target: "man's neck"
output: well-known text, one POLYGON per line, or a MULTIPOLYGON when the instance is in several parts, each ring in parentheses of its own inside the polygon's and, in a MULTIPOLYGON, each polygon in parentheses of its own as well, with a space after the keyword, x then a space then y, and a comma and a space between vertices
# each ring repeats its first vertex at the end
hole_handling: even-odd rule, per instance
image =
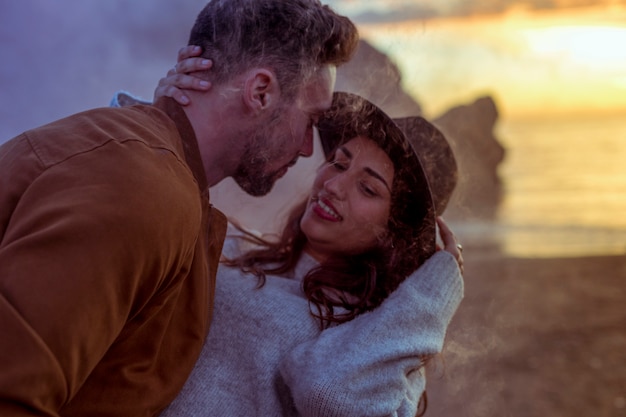
POLYGON ((194 130, 197 140, 209 188, 213 186, 230 176, 235 172, 240 157, 240 153, 237 145, 242 142, 238 134, 241 124, 245 122, 239 113, 239 110, 226 100, 221 100, 217 92, 190 94, 192 103, 183 108, 194 130))

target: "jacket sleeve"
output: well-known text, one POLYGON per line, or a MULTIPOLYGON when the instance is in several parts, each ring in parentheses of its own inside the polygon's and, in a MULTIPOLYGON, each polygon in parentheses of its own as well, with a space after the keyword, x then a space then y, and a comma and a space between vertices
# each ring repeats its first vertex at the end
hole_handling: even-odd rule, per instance
MULTIPOLYGON (((165 153, 156 152, 136 142, 126 144, 112 143, 45 168, 32 162, 12 166, 10 186, 20 190, 3 189, 2 202, 19 201, 13 205, 3 205, 3 210, 10 210, 9 222, 2 224, 0 247, 0 416, 57 416, 59 409, 70 401, 130 321, 138 323, 168 308, 177 296, 178 281, 169 278, 188 268, 200 225, 200 204, 185 195, 194 195, 188 174, 178 167, 179 162, 165 153), (149 169, 169 170, 169 175, 159 175, 149 169), (151 302, 158 298, 158 305, 151 302)), ((138 361, 136 366, 150 366, 138 361)))
POLYGON ((441 352, 447 327, 463 296, 463 281, 455 259, 447 252, 438 252, 401 284, 377 309, 361 315, 350 321, 323 331, 318 338, 297 346, 280 365, 280 372, 290 389, 297 409, 304 416, 415 416, 419 399, 425 387, 423 358, 441 352))

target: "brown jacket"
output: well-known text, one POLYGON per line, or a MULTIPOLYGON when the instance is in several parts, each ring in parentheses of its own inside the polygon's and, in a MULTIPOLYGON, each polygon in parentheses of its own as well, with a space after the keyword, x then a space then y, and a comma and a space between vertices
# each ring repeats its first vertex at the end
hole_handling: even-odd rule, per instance
POLYGON ((208 330, 212 306, 216 270, 227 223, 222 213, 210 207, 206 181, 193 131, 181 108, 168 98, 152 106, 97 109, 78 114, 21 134, 0 147, 0 416, 151 416, 159 413, 177 394, 195 363, 208 330))

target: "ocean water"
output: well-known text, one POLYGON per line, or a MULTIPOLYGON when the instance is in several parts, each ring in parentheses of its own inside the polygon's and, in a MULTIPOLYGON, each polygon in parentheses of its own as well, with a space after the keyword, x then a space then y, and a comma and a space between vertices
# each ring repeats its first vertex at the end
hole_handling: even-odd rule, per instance
POLYGON ((626 115, 594 117, 574 117, 547 120, 499 121, 496 130, 498 137, 508 151, 499 172, 504 183, 505 195, 496 221, 492 223, 460 225, 460 235, 472 239, 482 238, 496 245, 505 253, 513 256, 530 257, 579 256, 613 254, 626 254, 626 115))

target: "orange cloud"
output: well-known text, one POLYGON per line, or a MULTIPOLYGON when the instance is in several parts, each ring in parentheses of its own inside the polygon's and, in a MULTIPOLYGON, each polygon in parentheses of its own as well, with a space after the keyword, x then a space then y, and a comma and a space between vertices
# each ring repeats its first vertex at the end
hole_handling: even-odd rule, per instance
POLYGON ((420 102, 428 113, 437 113, 462 101, 470 100, 477 95, 488 94, 495 96, 504 114, 510 117, 524 117, 587 112, 604 113, 626 111, 626 50, 615 45, 626 45, 626 7, 608 7, 545 12, 540 13, 520 10, 513 10, 506 14, 497 16, 441 19, 408 22, 394 25, 365 25, 361 27, 362 35, 380 49, 388 53, 402 71, 404 85, 420 102))

